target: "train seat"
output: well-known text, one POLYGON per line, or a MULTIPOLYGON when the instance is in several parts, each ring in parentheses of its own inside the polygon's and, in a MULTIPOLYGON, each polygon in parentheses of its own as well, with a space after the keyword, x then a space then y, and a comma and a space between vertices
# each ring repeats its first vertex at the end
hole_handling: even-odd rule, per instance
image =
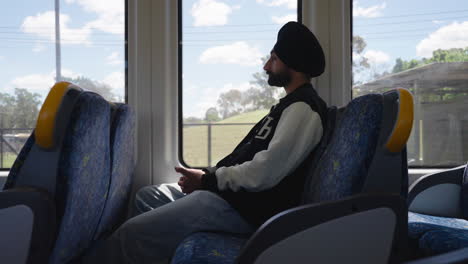
POLYGON ((107 197, 107 202, 94 239, 97 240, 110 234, 125 220, 129 196, 131 189, 134 168, 135 166, 135 116, 133 111, 127 104, 117 103, 113 103, 112 107, 110 141, 111 149, 111 180, 107 197))
MULTIPOLYGON (((198 232, 185 239, 178 248, 172 263, 230 263, 238 256, 242 247, 248 240, 248 236, 242 236, 224 233, 198 232), (211 252, 208 254, 205 252, 211 252)), ((321 156, 324 152, 330 140, 333 133, 337 117, 337 108, 333 106, 327 109, 327 118, 323 135, 318 147, 305 159, 310 160, 307 170, 309 171, 313 169, 321 156)), ((308 177, 305 189, 309 190, 311 177, 308 177)), ((309 191, 304 191, 303 200, 306 200, 310 198, 305 194, 309 191)))
MULTIPOLYGON (((468 247, 468 170, 467 165, 424 176, 417 180, 410 188, 408 200, 409 207, 408 224, 408 233, 411 247, 414 257, 429 256, 445 253, 463 248, 468 247)), ((468 254, 465 260, 468 260, 468 254)))
POLYGON ((18 193, 20 190, 30 196, 35 193, 43 194, 44 200, 49 202, 48 213, 38 211, 26 204, 32 211, 34 226, 30 242, 30 251, 27 255, 27 263, 67 263, 89 246, 95 232, 105 204, 110 175, 110 148, 109 144, 110 118, 110 104, 100 96, 91 92, 86 92, 74 85, 66 82, 59 82, 53 86, 41 109, 35 129, 17 158, 6 181, 4 193, 18 193), (42 226, 37 226, 35 222, 47 216, 57 216, 50 223, 42 221, 42 226), (40 251, 49 249, 48 253, 40 251))
POLYGON ((340 263, 382 263, 402 259, 405 252, 407 221, 406 195, 407 191, 407 166, 405 145, 411 130, 413 115, 412 98, 407 90, 397 89, 382 95, 373 94, 360 97, 351 101, 338 117, 336 126, 323 154, 311 172, 304 190, 304 205, 290 209, 271 218, 264 224, 248 239, 228 235, 205 232, 196 233, 186 238, 178 247, 172 260, 172 264, 193 263, 340 263), (388 171, 380 171, 376 169, 383 166, 388 171))

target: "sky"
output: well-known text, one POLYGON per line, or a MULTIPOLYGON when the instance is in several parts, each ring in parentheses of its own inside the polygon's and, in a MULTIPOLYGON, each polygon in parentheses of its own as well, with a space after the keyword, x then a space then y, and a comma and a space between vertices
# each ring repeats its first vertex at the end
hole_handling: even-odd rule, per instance
MULTIPOLYGON (((115 94, 123 98, 125 80, 124 51, 124 0, 60 0, 61 52, 62 75, 69 77, 84 76, 111 86, 115 94)), ((13 93, 14 88, 25 88, 32 92, 39 93, 44 98, 50 88, 55 82, 56 71, 55 56, 55 0, 15 0, 2 3, 2 14, 0 18, 0 76, 0 92, 13 93)))
MULTIPOLYGON (((249 88, 253 73, 262 71, 261 57, 268 55, 276 40, 277 31, 285 22, 296 19, 296 0, 251 0, 247 1, 191 0, 183 3, 183 101, 183 115, 202 117, 208 108, 216 105, 216 101, 220 93, 233 89, 244 91, 249 88)), ((360 56, 365 56, 371 64, 371 69, 355 77, 356 80, 370 78, 371 72, 391 71, 397 57, 407 60, 431 57, 433 51, 437 49, 468 47, 468 1, 448 0, 443 1, 427 0, 354 0, 353 5, 353 34, 363 37, 368 46, 360 56)))
POLYGON ((468 1, 447 0, 443 1, 429 0, 431 1, 417 0, 406 1, 400 0, 390 0, 386 1, 378 0, 353 0, 353 34, 363 37, 367 44, 367 48, 363 53, 377 72, 391 71, 397 58, 401 58, 405 60, 427 58, 431 57, 434 50, 438 49, 461 48, 468 47, 468 1))
MULTIPOLYGON (((287 21, 296 20, 296 0, 183 0, 182 12, 183 28, 183 116, 203 117, 207 109, 214 106, 219 95, 231 89, 248 90, 253 73, 262 71, 261 58, 268 55, 276 40, 277 31, 287 21)), ((363 37, 368 46, 360 56, 365 56, 372 65, 372 70, 378 72, 391 69, 398 57, 406 60, 430 57, 433 50, 468 46, 468 1, 452 0, 439 1, 433 0, 353 0, 353 34, 363 37)), ((116 94, 124 96, 124 0, 60 0, 60 8, 62 47, 62 74, 71 77, 84 76, 111 86, 116 94)), ((12 93, 15 87, 24 88, 45 96, 53 83, 55 75, 54 0, 17 0, 4 1, 0 21, 0 92, 12 93)))

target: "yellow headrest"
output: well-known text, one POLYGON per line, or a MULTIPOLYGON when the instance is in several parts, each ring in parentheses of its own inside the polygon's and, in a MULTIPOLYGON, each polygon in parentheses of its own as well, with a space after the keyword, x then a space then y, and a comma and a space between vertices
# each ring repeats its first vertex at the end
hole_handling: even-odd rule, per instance
POLYGON ((413 98, 411 94, 408 90, 401 88, 397 88, 399 95, 399 107, 397 119, 391 135, 390 136, 385 146, 388 151, 395 153, 400 152, 404 147, 411 133, 414 116, 413 98))
POLYGON ((36 144, 43 148, 48 149, 55 147, 54 136, 54 132, 56 116, 60 106, 63 98, 69 89, 71 84, 67 82, 57 82, 51 89, 40 110, 36 125, 35 134, 35 138, 36 144))

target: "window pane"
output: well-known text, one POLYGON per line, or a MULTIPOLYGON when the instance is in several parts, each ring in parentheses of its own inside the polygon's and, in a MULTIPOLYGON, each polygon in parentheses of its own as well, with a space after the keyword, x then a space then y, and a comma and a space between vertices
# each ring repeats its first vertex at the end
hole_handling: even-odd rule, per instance
POLYGON ((426 0, 404 1, 361 0, 353 2, 353 97, 373 92, 382 92, 392 88, 401 87, 408 89, 414 95, 415 117, 412 133, 407 145, 409 165, 413 167, 440 167, 462 165, 468 160, 468 101, 468 33, 468 2, 452 0, 442 1, 426 0))
POLYGON ((42 1, 18 0, 3 3, 3 12, 0 18, 0 37, 2 41, 0 45, 0 63, 1 67, 0 78, 3 82, 0 91, 0 168, 5 169, 10 168, 18 153, 34 127, 39 110, 50 88, 59 79, 73 82, 85 89, 94 91, 104 96, 107 100, 123 102, 125 97, 125 0, 90 1, 86 0, 64 0, 59 1, 60 19, 60 54, 56 56, 56 43, 55 0, 42 1), (59 71, 61 75, 57 78, 57 69, 56 65, 60 65, 59 71))
POLYGON ((187 165, 197 167, 211 166, 231 152, 252 127, 257 122, 267 114, 270 108, 284 93, 283 88, 271 87, 266 83, 267 77, 262 68, 276 40, 276 36, 280 27, 287 22, 297 20, 297 0, 281 1, 261 0, 253 1, 183 0, 182 5, 182 81, 182 113, 183 117, 182 158, 187 165))

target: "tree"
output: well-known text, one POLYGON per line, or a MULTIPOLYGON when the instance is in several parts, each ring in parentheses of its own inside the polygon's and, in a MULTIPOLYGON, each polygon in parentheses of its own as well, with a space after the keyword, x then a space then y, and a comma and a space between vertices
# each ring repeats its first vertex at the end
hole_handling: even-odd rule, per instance
POLYGON ((241 102, 244 108, 244 111, 247 112, 257 110, 262 108, 262 96, 260 89, 254 88, 256 87, 252 87, 248 89, 249 90, 243 92, 241 102))
MULTIPOLYGON (((255 101, 253 101, 254 105, 253 106, 254 110, 263 109, 269 109, 272 105, 276 104, 278 100, 277 97, 282 96, 278 92, 279 89, 277 87, 273 87, 268 84, 268 75, 264 72, 259 73, 255 73, 253 76, 254 80, 250 82, 254 86, 253 89, 258 89, 258 95, 255 101)), ((284 90, 282 94, 284 95, 284 90)))
POLYGON ((14 125, 13 114, 15 110, 15 97, 7 93, 0 93, 0 128, 12 128, 14 125))
POLYGON ((242 99, 242 94, 239 90, 233 89, 227 92, 223 93, 221 93, 217 101, 219 107, 221 112, 222 118, 224 119, 229 117, 243 112, 242 99))
POLYGON ((363 38, 359 36, 353 36, 352 42, 353 50, 353 59, 352 63, 353 75, 353 84, 357 84, 361 82, 357 81, 356 75, 370 68, 370 65, 368 60, 363 54, 364 51, 367 46, 367 44, 363 38))
POLYGON ((114 101, 118 100, 118 98, 112 91, 112 87, 104 83, 92 80, 86 77, 82 76, 79 76, 75 78, 66 77, 62 77, 62 81, 66 81, 74 84, 78 86, 83 89, 87 90, 92 91, 100 95, 104 98, 109 101, 114 101))
POLYGON ((392 73, 396 73, 417 67, 425 65, 432 63, 457 62, 468 62, 468 47, 464 48, 453 48, 445 50, 441 49, 436 50, 432 52, 432 57, 420 59, 421 60, 414 59, 407 61, 401 59, 397 57, 395 65, 393 68, 392 73))
POLYGON ((15 104, 14 120, 16 127, 27 128, 34 127, 39 111, 40 99, 40 95, 36 93, 31 93, 26 90, 28 89, 19 88, 15 88, 15 100, 16 106, 15 104))
POLYGON ((210 122, 216 122, 220 120, 219 114, 216 108, 214 107, 212 107, 208 109, 205 114, 205 121, 210 122))
POLYGON ((27 89, 21 88, 15 88, 14 96, 6 93, 0 93, 0 107, 1 123, 0 125, 4 128, 30 128, 34 127, 39 112, 40 100, 41 96, 37 93, 30 93, 27 89))

